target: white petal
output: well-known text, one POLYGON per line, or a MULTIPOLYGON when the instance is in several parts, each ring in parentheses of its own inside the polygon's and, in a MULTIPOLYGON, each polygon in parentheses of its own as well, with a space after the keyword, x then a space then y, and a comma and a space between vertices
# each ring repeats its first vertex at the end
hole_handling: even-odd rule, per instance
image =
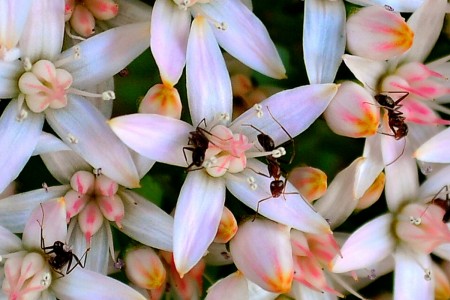
POLYGON ((431 200, 443 187, 450 184, 450 179, 448 175, 450 171, 450 166, 446 165, 446 166, 439 170, 430 174, 427 178, 421 185, 419 189, 418 199, 422 199, 427 202, 431 200))
POLYGON ((191 31, 189 37, 187 53, 186 70, 187 89, 192 122, 195 125, 204 119, 208 122, 214 118, 217 114, 226 113, 231 116, 232 108, 232 95, 230 78, 220 49, 216 41, 212 30, 207 19, 203 17, 197 17, 192 24, 191 31))
POLYGON ((66 64, 62 67, 73 75, 73 86, 79 88, 92 86, 102 82, 113 76, 125 67, 139 55, 148 47, 149 34, 150 30, 148 21, 144 23, 139 23, 122 26, 112 29, 92 37, 65 51, 60 55, 59 59, 69 58, 70 56, 74 56, 74 49, 79 46, 81 58, 77 59, 72 59, 70 63, 66 64))
POLYGON ((65 2, 62 0, 44 0, 40 1, 33 1, 33 2, 24 31, 20 40, 20 45, 22 53, 22 57, 27 57, 33 62, 42 59, 54 60, 61 51, 65 26, 64 17, 64 8, 65 2))
POLYGON ((187 146, 189 133, 195 129, 186 122, 163 116, 154 114, 133 114, 110 119, 109 124, 117 136, 129 147, 140 154, 154 160, 165 163, 174 165, 187 167, 188 165, 183 156, 183 147, 187 146))
POLYGON ((197 171, 189 172, 181 190, 175 212, 174 221, 174 232, 173 247, 175 265, 181 277, 188 272, 192 267, 196 265, 203 256, 216 235, 222 214, 225 198, 225 184, 223 178, 212 178, 202 170, 197 171))
POLYGON ((17 46, 18 42, 26 23, 31 5, 33 1, 27 0, 18 0, 14 1, 0 1, 0 28, 2 28, 0 35, 0 44, 10 49, 17 46))
POLYGON ((23 67, 22 63, 18 61, 10 62, 0 61, 0 98, 2 99, 13 98, 17 96, 19 91, 18 88, 18 79, 19 75, 23 72, 23 67))
POLYGON ((450 260, 450 244, 446 243, 448 244, 442 244, 434 249, 433 252, 433 253, 441 258, 446 260, 450 260))
POLYGON ((130 300, 145 300, 146 298, 127 285, 114 279, 89 270, 76 267, 70 274, 52 282, 51 288, 55 294, 59 299, 76 300, 109 299, 107 300, 121 300, 125 299, 130 300))
POLYGON ((419 160, 428 162, 445 163, 450 163, 450 151, 448 151, 450 144, 450 128, 447 128, 436 135, 430 139, 415 151, 414 156, 419 160))
POLYGON ((14 234, 6 228, 2 226, 0 226, 0 255, 3 254, 11 253, 22 250, 22 243, 21 239, 14 234))
POLYGON ((345 63, 358 80, 371 90, 375 91, 377 87, 379 79, 386 71, 389 65, 384 61, 377 61, 352 55, 344 54, 343 59, 345 63))
MULTIPOLYGON (((86 263, 85 267, 89 270, 97 272, 106 275, 108 266, 108 263, 111 258, 109 251, 106 226, 110 226, 109 222, 103 222, 102 226, 91 238, 90 249, 87 255, 86 263)), ((78 225, 75 225, 69 240, 69 244, 74 252, 80 260, 82 256, 85 252, 89 245, 87 245, 85 236, 78 225)), ((72 218, 70 222, 76 222, 77 218, 72 218)))
POLYGON ((380 146, 381 140, 381 134, 377 134, 366 138, 363 155, 365 159, 361 166, 359 171, 357 174, 355 194, 357 198, 361 198, 366 191, 373 183, 385 167, 383 160, 380 146))
POLYGON ((18 112, 18 105, 17 100, 13 100, 7 106, 0 119, 0 170, 4 170, 0 174, 0 192, 4 190, 10 182, 12 182, 19 174, 31 156, 41 134, 44 121, 44 116, 41 114, 36 114, 27 110, 28 116, 20 121, 17 120, 18 112))
POLYGON ((72 150, 67 150, 65 151, 60 151, 42 154, 41 158, 49 171, 55 179, 64 184, 69 184, 71 178, 75 172, 82 170, 92 172, 93 169, 88 163, 72 150))
POLYGON ((11 231, 16 233, 23 232, 26 223, 33 209, 41 203, 55 198, 62 197, 71 187, 67 185, 61 186, 50 187, 47 189, 40 189, 24 193, 17 194, 0 200, 0 223, 11 231))
POLYGON ((285 78, 285 69, 278 53, 265 27, 259 19, 239 0, 230 0, 226 1, 213 1, 204 5, 196 5, 193 9, 198 9, 199 13, 207 16, 209 20, 221 23, 225 26, 224 30, 216 28, 214 30, 216 38, 220 45, 230 54, 238 59, 245 64, 259 72, 268 76, 279 79, 285 78))
MULTIPOLYGON (((429 255, 425 254, 411 253, 413 252, 398 249, 395 254, 394 290, 393 299, 397 300, 404 299, 421 299, 425 300, 430 299, 430 300, 434 299, 434 287, 433 280, 427 280, 424 278, 425 272, 424 268, 431 270, 431 260, 429 255)), ((433 279, 433 274, 430 275, 433 279)))
POLYGON ((358 202, 358 198, 356 198, 355 191, 356 176, 359 172, 360 167, 364 160, 364 158, 358 158, 347 168, 337 174, 329 186, 324 196, 314 203, 314 208, 329 222, 331 227, 335 228, 344 222, 353 212, 358 202))
POLYGON ((324 83, 333 82, 345 50, 345 6, 342 0, 335 1, 321 0, 305 0, 305 7, 303 37, 303 48, 305 65, 310 83, 324 83))
POLYGON ((223 298, 226 294, 228 299, 244 300, 249 299, 248 290, 248 286, 246 277, 240 272, 234 272, 226 277, 219 280, 214 283, 207 291, 206 300, 219 300, 223 298))
POLYGON ((130 151, 137 169, 140 178, 144 177, 153 166, 155 164, 155 160, 152 160, 130 149, 130 151))
POLYGON ((249 207, 256 211, 259 202, 258 213, 270 219, 302 231, 312 233, 329 233, 330 229, 328 224, 323 217, 314 210, 289 182, 286 183, 285 193, 296 193, 282 195, 277 198, 272 198, 269 186, 272 179, 256 173, 256 171, 267 175, 267 165, 264 164, 254 159, 247 160, 247 167, 243 172, 227 177, 227 187, 232 194, 249 207), (257 186, 256 190, 252 190, 247 182, 248 178, 253 178, 257 186))
POLYGON ((249 141, 256 141, 259 132, 248 126, 243 126, 243 124, 251 124, 272 138, 277 146, 289 140, 289 138, 276 122, 277 121, 282 124, 285 129, 293 138, 308 128, 322 113, 326 108, 338 90, 338 85, 332 84, 314 84, 283 91, 272 96, 260 103, 263 108, 264 115, 260 118, 257 117, 257 111, 253 108, 246 111, 233 122, 230 128, 233 132, 241 132, 249 137, 249 141), (267 109, 268 107, 276 121, 271 116, 267 109))
POLYGON ((173 227, 173 218, 153 203, 132 191, 127 190, 119 191, 119 195, 124 201, 124 206, 125 212, 124 217, 122 220, 122 231, 129 236, 143 244, 159 249, 167 251, 172 251, 173 227))
POLYGON ((38 142, 34 150, 33 155, 38 155, 46 153, 56 151, 60 151, 69 150, 71 149, 58 138, 51 134, 44 132, 43 131, 39 137, 38 142))
POLYGON ((153 7, 151 22, 151 29, 150 44, 151 50, 160 71, 162 81, 175 85, 181 76, 186 60, 186 55, 187 43, 191 18, 189 11, 178 8, 173 1, 157 0, 153 7))
POLYGON ((401 12, 412 12, 416 10, 424 1, 425 0, 410 0, 406 1, 398 0, 349 0, 347 1, 362 6, 377 5, 382 6, 387 5, 391 7, 396 11, 401 12))
POLYGON ((72 95, 66 107, 58 110, 46 110, 47 120, 58 135, 77 153, 96 169, 101 168, 103 173, 118 183, 122 185, 130 188, 139 186, 139 177, 130 153, 127 149, 114 134, 106 123, 104 116, 99 112, 86 100, 78 96, 72 95))
POLYGON ((332 272, 341 273, 364 268, 374 264, 382 260, 394 250, 395 242, 390 232, 392 220, 393 218, 391 214, 385 214, 372 220, 356 230, 344 244, 341 248, 342 257, 338 256, 335 259, 332 268, 332 272))
POLYGON ((410 50, 401 57, 400 60, 405 61, 424 61, 431 51, 440 35, 442 28, 446 12, 447 0, 426 0, 412 15, 408 20, 408 24, 414 32, 414 42, 410 50))
POLYGON ((401 204, 416 198, 419 185, 419 183, 416 160, 412 158, 411 148, 407 143, 405 146, 405 139, 397 140, 390 136, 382 136, 382 150, 385 163, 392 163, 386 167, 385 170, 386 177, 385 194, 388 207, 391 211, 396 211, 401 204), (403 150, 404 146, 404 153, 399 157, 403 150))

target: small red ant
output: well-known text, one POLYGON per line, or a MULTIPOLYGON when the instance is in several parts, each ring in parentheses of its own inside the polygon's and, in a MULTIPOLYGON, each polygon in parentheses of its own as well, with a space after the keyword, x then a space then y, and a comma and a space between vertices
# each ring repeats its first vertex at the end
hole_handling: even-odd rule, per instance
MULTIPOLYGON (((407 136, 408 132, 408 127, 405 122, 405 118, 400 110, 402 106, 400 103, 409 95, 409 92, 399 91, 387 92, 390 93, 404 93, 398 100, 394 101, 389 95, 380 93, 374 96, 375 100, 378 102, 381 107, 387 110, 388 122, 389 127, 393 133, 392 134, 381 132, 379 133, 386 135, 394 137, 396 141, 407 136)), ((405 143, 401 153, 395 160, 386 165, 387 166, 391 165, 399 159, 404 153, 406 145, 406 139, 405 143)))
POLYGON ((42 223, 40 223, 38 219, 37 221, 40 226, 40 234, 41 244, 40 246, 47 258, 49 264, 55 272, 61 275, 59 278, 63 277, 71 273, 78 265, 82 268, 84 268, 86 263, 87 255, 89 248, 85 251, 81 258, 78 258, 72 251, 68 245, 60 241, 55 241, 52 246, 46 246, 43 236, 44 210, 42 204, 40 204, 42 212, 42 223), (65 265, 68 265, 64 274, 62 270, 65 265), (76 263, 73 267, 72 264, 73 259, 75 259, 76 263), (83 263, 80 261, 84 258, 83 263))
MULTIPOLYGON (((255 171, 256 173, 269 178, 273 178, 270 184, 270 188, 271 196, 265 198, 258 201, 256 209, 256 214, 258 213, 260 204, 261 203, 272 198, 277 198, 282 195, 289 194, 299 194, 296 192, 284 193, 286 187, 287 177, 286 175, 283 181, 280 177, 287 174, 283 171, 277 157, 274 156, 274 154, 266 155, 266 159, 268 171, 268 175, 260 172, 255 171)), ((253 125, 249 124, 243 124, 243 126, 249 126, 259 132, 257 137, 259 144, 263 147, 264 151, 268 152, 272 152, 277 149, 275 149, 275 143, 271 137, 253 125)), ((269 113, 272 118, 280 127, 286 134, 289 138, 292 145, 293 151, 288 164, 292 163, 295 155, 295 150, 294 141, 292 137, 282 125, 279 121, 277 121, 271 112, 268 106, 266 106, 269 113)))

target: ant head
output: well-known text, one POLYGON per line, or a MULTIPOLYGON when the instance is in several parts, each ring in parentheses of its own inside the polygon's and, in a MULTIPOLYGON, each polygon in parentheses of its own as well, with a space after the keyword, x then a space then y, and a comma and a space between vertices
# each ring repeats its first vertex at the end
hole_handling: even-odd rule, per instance
POLYGON ((283 193, 284 187, 285 185, 283 180, 273 180, 270 184, 270 188, 272 195, 274 198, 278 197, 283 193))
POLYGON ((55 241, 53 246, 55 247, 59 247, 60 248, 64 247, 65 244, 63 242, 59 241, 55 241))
POLYGON ((258 141, 265 151, 270 151, 274 150, 275 146, 275 144, 272 138, 269 136, 263 133, 261 133, 257 135, 257 137, 258 141))

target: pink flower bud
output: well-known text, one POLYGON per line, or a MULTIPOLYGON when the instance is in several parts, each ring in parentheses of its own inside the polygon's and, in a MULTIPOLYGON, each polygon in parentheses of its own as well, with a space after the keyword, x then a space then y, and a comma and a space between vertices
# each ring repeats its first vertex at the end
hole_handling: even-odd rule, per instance
POLYGON ((84 37, 88 37, 95 33, 95 20, 91 12, 83 5, 75 5, 72 15, 70 19, 70 23, 75 32, 84 37))
POLYGON ((214 242, 219 243, 226 243, 232 239, 236 233, 238 229, 237 221, 236 220, 233 214, 228 208, 224 207, 222 215, 214 242))
POLYGON ((358 203, 355 209, 360 210, 366 209, 376 202, 380 197, 383 190, 384 190, 385 180, 385 175, 382 171, 372 184, 366 191, 362 197, 358 200, 358 203))
POLYGON ((172 86, 167 85, 163 84, 157 84, 150 88, 145 96, 142 100, 139 107, 138 111, 141 113, 147 113, 158 114, 178 119, 180 119, 181 115, 182 105, 179 94, 176 88, 172 86))
POLYGON ((125 258, 126 269, 125 270, 127 276, 131 282, 140 287, 146 289, 155 289, 162 286, 166 279, 166 271, 161 260, 155 251, 148 247, 140 247, 127 251, 125 258))
POLYGON ((297 167, 292 170, 289 174, 288 178, 289 180, 309 202, 311 202, 319 198, 326 192, 327 188, 327 175, 321 170, 316 168, 308 167, 297 167))
POLYGON ((90 11, 95 18, 99 20, 108 20, 113 18, 118 14, 119 10, 118 4, 116 3, 112 0, 84 0, 84 3, 86 6, 90 11))

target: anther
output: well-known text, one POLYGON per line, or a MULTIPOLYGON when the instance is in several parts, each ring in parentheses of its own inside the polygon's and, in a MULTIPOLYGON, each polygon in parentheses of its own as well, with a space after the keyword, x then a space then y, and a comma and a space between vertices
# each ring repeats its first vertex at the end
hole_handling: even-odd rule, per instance
POLYGON ((102 175, 102 168, 94 168, 93 170, 93 174, 97 177, 101 175, 102 175))
POLYGON ((49 272, 45 272, 40 282, 41 286, 46 287, 48 287, 50 284, 51 276, 49 272))
POLYGON ((431 271, 430 269, 426 269, 425 268, 424 273, 425 271, 424 278, 426 281, 430 281, 432 279, 431 276, 431 271))
POLYGON ((28 72, 32 69, 32 64, 29 58, 27 56, 23 61, 23 66, 25 71, 28 72))
POLYGON ((247 178, 247 182, 249 185, 251 189, 252 190, 256 190, 258 186, 254 178, 254 177, 251 176, 247 178))
POLYGON ((414 225, 420 225, 422 221, 421 217, 417 217, 417 218, 412 216, 408 217, 410 218, 410 223, 414 225))
POLYGON ((377 277, 375 269, 371 269, 370 272, 369 276, 368 274, 368 279, 373 280, 375 280, 377 277))
POLYGON ((272 156, 275 158, 279 158, 284 155, 286 154, 285 148, 284 147, 280 147, 278 148, 273 150, 272 152, 272 156))
POLYGON ((253 107, 256 111, 257 118, 262 118, 264 114, 262 109, 262 105, 258 104, 255 104, 253 107))
POLYGON ((229 121, 230 119, 230 115, 227 113, 221 113, 219 116, 219 120, 224 121, 229 121))
POLYGON ((69 133, 67 136, 68 141, 73 144, 77 144, 78 143, 78 139, 76 137, 69 133))
POLYGON ((110 90, 108 91, 106 91, 102 93, 102 99, 105 100, 113 100, 115 99, 115 95, 114 91, 110 90))

